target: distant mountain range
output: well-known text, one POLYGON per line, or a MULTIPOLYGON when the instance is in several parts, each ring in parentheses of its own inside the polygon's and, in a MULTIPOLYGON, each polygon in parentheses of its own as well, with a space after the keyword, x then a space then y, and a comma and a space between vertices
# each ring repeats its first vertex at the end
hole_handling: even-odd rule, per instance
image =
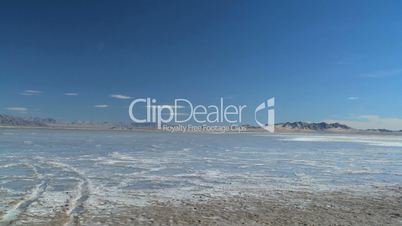
POLYGON ((322 122, 318 123, 296 122, 285 122, 287 123, 282 123, 276 124, 275 128, 278 132, 297 131, 301 132, 316 131, 340 132, 356 132, 379 133, 385 133, 402 132, 402 130, 396 131, 384 129, 371 129, 363 130, 355 129, 343 124, 337 123, 330 123, 322 122))
MULTIPOLYGON (((156 128, 156 123, 128 123, 116 122, 118 123, 108 122, 98 123, 87 121, 61 122, 51 118, 47 118, 27 117, 28 118, 0 114, 0 126, 13 127, 41 127, 56 128, 75 129, 73 128, 81 129, 85 128, 96 129, 126 130, 140 129, 144 128, 148 129, 152 129, 156 128)), ((355 129, 343 124, 337 123, 330 123, 322 122, 318 123, 302 122, 288 122, 284 123, 279 123, 274 126, 277 132, 312 132, 316 131, 331 132, 349 132, 360 131, 378 133, 383 133, 402 132, 402 130, 398 131, 394 131, 383 129, 375 129, 361 130, 355 129)), ((260 128, 255 126, 243 125, 253 130, 259 130, 260 128)))
POLYGON ((15 116, 0 114, 0 126, 7 127, 36 127, 59 128, 77 128, 77 129, 81 128, 104 129, 127 130, 141 128, 155 128, 157 124, 153 123, 125 123, 119 122, 115 123, 111 122, 102 122, 102 123, 86 121, 61 122, 51 118, 47 118, 27 117, 27 118, 15 116))
POLYGON ((56 120, 49 118, 25 118, 13 116, 5 115, 0 114, 0 125, 3 126, 14 126, 19 127, 17 126, 28 127, 47 127, 49 123, 50 124, 52 123, 56 123, 56 120))
POLYGON ((277 124, 277 127, 285 128, 290 129, 312 130, 326 130, 333 129, 348 130, 352 129, 352 128, 346 125, 338 123, 329 123, 323 122, 317 123, 297 122, 287 122, 285 123, 277 124))

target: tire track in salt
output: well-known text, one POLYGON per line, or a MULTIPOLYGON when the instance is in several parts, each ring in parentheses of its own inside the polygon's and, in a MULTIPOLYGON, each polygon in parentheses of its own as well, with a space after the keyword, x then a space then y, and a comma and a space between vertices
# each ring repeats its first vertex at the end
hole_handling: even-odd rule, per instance
POLYGON ((75 190, 76 193, 73 199, 68 200, 70 208, 66 213, 69 219, 65 224, 69 226, 74 225, 79 225, 80 219, 85 210, 85 203, 88 199, 90 195, 89 181, 86 177, 84 173, 81 172, 77 169, 70 165, 64 163, 52 161, 45 161, 42 163, 67 171, 72 172, 80 181, 75 190))
POLYGON ((39 198, 45 191, 48 185, 49 181, 49 180, 44 177, 43 175, 38 173, 37 167, 32 165, 28 163, 24 163, 22 164, 32 168, 34 172, 38 177, 41 181, 41 183, 36 186, 29 195, 28 195, 21 201, 17 203, 14 207, 7 211, 5 215, 4 214, 0 220, 0 226, 6 226, 10 225, 14 223, 18 220, 18 216, 26 211, 32 203, 36 202, 39 198))

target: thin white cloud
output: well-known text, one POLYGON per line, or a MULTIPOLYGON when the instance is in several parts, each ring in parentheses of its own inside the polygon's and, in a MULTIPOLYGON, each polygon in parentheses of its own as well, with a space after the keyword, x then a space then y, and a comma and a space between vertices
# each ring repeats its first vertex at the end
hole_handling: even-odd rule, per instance
POLYGON ((347 98, 347 99, 351 101, 357 100, 361 99, 359 97, 355 96, 351 96, 347 98))
POLYGON ((402 74, 402 69, 393 69, 389 70, 379 70, 368 73, 365 73, 361 74, 361 77, 374 78, 381 78, 397 76, 401 76, 402 74))
POLYGON ((107 108, 110 106, 105 104, 99 104, 101 105, 96 105, 93 107, 98 108, 107 108))
POLYGON ((397 131, 402 130, 402 118, 390 117, 382 117, 375 115, 359 115, 349 119, 334 120, 334 119, 324 121, 333 123, 336 122, 343 124, 345 124, 353 128, 360 129, 380 129, 399 130, 397 131))
POLYGON ((111 98, 120 99, 131 99, 131 97, 129 96, 124 95, 120 94, 111 94, 110 96, 111 98))
POLYGON ((28 96, 37 96, 42 94, 42 91, 32 90, 25 90, 21 93, 20 93, 21 95, 28 96))
POLYGON ((77 96, 80 94, 78 93, 64 93, 65 96, 77 96))
POLYGON ((5 109, 9 111, 22 112, 26 112, 28 109, 24 107, 8 107, 5 109))

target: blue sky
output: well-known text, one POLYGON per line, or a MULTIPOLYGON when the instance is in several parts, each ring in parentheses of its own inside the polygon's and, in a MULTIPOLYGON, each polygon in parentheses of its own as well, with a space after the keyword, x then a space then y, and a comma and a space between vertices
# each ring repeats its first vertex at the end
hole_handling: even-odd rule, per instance
POLYGON ((1 1, 0 7, 0 113, 39 116, 48 116, 63 120, 128 121, 127 107, 131 101, 122 97, 153 97, 163 104, 168 104, 175 98, 187 98, 197 104, 217 104, 223 96, 228 103, 255 106, 270 97, 275 96, 277 121, 340 121, 360 127, 373 127, 402 128, 402 22, 402 1, 332 1, 328 0, 306 1, 154 1, 27 1, 14 1, 1 1), (113 99, 112 94, 122 95, 113 99))

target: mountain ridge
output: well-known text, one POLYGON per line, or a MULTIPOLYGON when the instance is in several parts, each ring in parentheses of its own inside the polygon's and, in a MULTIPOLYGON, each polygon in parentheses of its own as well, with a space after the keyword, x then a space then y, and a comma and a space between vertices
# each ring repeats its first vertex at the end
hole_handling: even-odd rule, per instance
POLYGON ((289 122, 276 124, 276 126, 283 127, 281 128, 294 129, 313 130, 322 130, 337 129, 348 130, 352 129, 352 128, 346 125, 338 123, 330 123, 324 122, 314 123, 298 121, 299 122, 289 122))
MULTIPOLYGON (((107 122, 99 123, 95 122, 85 121, 61 122, 51 118, 27 117, 14 116, 5 114, 0 114, 0 126, 15 127, 32 127, 55 128, 96 128, 100 129, 123 130, 129 130, 145 128, 152 129, 156 128, 156 124, 152 123, 145 123, 137 124, 139 123, 107 122)), ((336 123, 318 122, 305 122, 299 121, 297 122, 288 122, 275 124, 275 127, 278 132, 296 131, 294 132, 317 131, 359 131, 368 132, 385 133, 402 132, 402 130, 397 131, 384 129, 371 129, 363 130, 355 129, 346 125, 335 122, 336 123)), ((258 126, 242 125, 251 129, 261 129, 258 126)))

